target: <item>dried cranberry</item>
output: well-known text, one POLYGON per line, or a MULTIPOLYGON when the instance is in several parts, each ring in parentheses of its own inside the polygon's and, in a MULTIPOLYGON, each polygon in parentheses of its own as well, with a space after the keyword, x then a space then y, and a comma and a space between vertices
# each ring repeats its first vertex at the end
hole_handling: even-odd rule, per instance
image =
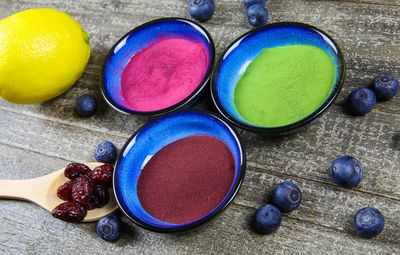
POLYGON ((91 177, 94 183, 100 185, 106 186, 107 187, 111 187, 112 183, 113 171, 114 170, 113 166, 108 164, 104 164, 95 168, 94 169, 91 173, 91 177))
POLYGON ((85 206, 87 205, 90 199, 91 195, 93 191, 93 185, 92 181, 89 177, 85 176, 82 176, 75 180, 73 185, 72 188, 72 197, 73 201, 77 202, 85 206))
POLYGON ((57 189, 57 197, 65 201, 72 201, 72 187, 74 183, 74 181, 72 180, 70 181, 68 181, 62 185, 57 189))
POLYGON ((71 179, 75 179, 82 176, 89 176, 91 172, 91 169, 87 166, 85 164, 77 163, 72 163, 68 164, 64 171, 64 175, 68 178, 71 179))
POLYGON ((87 207, 89 211, 90 210, 97 208, 100 208, 108 204, 109 200, 109 194, 108 189, 101 185, 96 185, 93 190, 90 200, 87 207))
POLYGON ((52 214, 53 217, 69 222, 78 222, 82 221, 85 217, 87 213, 87 211, 83 206, 76 202, 64 202, 53 209, 52 214))

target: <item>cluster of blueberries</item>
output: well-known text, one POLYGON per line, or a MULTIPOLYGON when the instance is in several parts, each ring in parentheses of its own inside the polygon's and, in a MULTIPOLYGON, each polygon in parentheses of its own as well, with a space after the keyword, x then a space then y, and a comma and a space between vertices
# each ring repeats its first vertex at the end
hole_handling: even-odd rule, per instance
POLYGON ((276 186, 273 192, 272 197, 272 203, 261 206, 257 211, 253 219, 253 224, 256 231, 260 234, 270 234, 276 231, 280 226, 282 219, 282 212, 290 212, 296 209, 300 206, 301 200, 301 192, 297 185, 289 181, 284 181, 276 186))
MULTIPOLYGON (((362 166, 360 162, 355 158, 351 156, 341 156, 335 159, 332 164, 329 170, 329 174, 331 179, 339 186, 347 188, 355 188, 359 185, 362 180, 364 176, 364 171, 362 166)), ((377 235, 383 231, 385 221, 383 216, 380 211, 372 207, 365 207, 357 211, 355 215, 354 220, 354 224, 357 234, 363 237, 373 237, 377 235)))
MULTIPOLYGON (((247 19, 250 25, 255 26, 259 26, 267 23, 269 17, 269 13, 265 6, 267 0, 243 0, 244 4, 247 9, 247 19)), ((188 4, 188 11, 191 17, 201 22, 207 21, 211 18, 215 11, 215 5, 214 0, 190 0, 188 4)))
MULTIPOLYGON (((254 217, 254 227, 256 231, 261 234, 269 234, 275 232, 280 226, 282 218, 282 212, 290 212, 298 208, 301 202, 301 192, 297 185, 289 181, 285 181, 277 185, 272 196, 272 203, 261 206, 257 211, 254 217)), ((334 183, 340 186, 348 188, 354 188, 358 186, 364 177, 364 171, 359 161, 354 157, 345 155, 335 159, 329 169, 329 176, 334 183)), ((371 207, 365 207, 359 210, 358 210, 354 217, 354 226, 357 234, 363 237, 374 237, 383 231, 385 222, 384 217, 378 209, 371 207)))
MULTIPOLYGON (((103 217, 97 222, 96 227, 96 232, 98 236, 104 240, 112 242, 117 240, 120 236, 123 228, 123 222, 115 215, 109 215, 104 217, 103 217)), ((116 147, 111 141, 106 141, 101 143, 96 147, 94 155, 96 161, 104 163, 114 163, 116 160, 118 152, 116 147)))
POLYGON ((354 89, 350 94, 347 100, 348 109, 350 113, 357 116, 361 116, 367 113, 371 112, 376 105, 378 101, 386 101, 390 99, 396 95, 398 88, 398 80, 394 77, 390 75, 377 75, 374 79, 370 88, 365 87, 359 88, 354 89))

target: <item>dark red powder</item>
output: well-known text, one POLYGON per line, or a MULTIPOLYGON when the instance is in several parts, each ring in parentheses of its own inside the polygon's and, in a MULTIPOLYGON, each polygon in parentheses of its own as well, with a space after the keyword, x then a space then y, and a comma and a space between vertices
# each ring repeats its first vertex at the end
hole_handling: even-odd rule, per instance
POLYGON ((190 95, 200 84, 204 77, 208 67, 208 55, 205 46, 199 41, 193 39, 181 38, 163 38, 158 41, 145 48, 133 56, 124 70, 121 77, 121 87, 125 105, 134 110, 143 111, 153 111, 163 109, 173 105, 181 101, 190 95))
POLYGON ((187 223, 198 219, 204 216, 219 205, 229 191, 234 179, 235 163, 231 152, 227 146, 219 140, 210 136, 192 136, 177 141, 165 147, 154 156, 150 160, 143 169, 138 182, 138 193, 139 199, 144 209, 153 216, 158 219, 165 222, 180 224, 187 223))

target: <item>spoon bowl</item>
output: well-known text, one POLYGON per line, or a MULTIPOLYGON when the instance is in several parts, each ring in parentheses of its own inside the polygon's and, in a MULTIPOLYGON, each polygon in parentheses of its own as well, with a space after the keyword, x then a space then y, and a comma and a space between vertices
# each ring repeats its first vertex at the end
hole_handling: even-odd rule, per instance
MULTIPOLYGON (((69 180, 69 179, 64 176, 65 167, 59 170, 44 176, 22 180, 0 180, 0 199, 10 199, 30 201, 40 206, 50 212, 57 206, 66 201, 64 201, 57 197, 57 189, 63 184, 69 180)), ((96 221, 102 217, 112 213, 119 208, 118 207, 112 189, 109 189, 110 197, 109 203, 104 207, 88 211, 87 215, 82 222, 91 222, 96 221)), ((103 163, 85 163, 92 170, 98 166, 103 165, 103 163)))

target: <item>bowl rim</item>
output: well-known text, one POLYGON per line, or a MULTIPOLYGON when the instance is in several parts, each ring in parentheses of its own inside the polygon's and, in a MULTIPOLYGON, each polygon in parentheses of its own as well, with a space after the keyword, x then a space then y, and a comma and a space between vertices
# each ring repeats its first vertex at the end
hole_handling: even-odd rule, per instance
POLYGON ((245 148, 242 144, 242 140, 235 128, 218 116, 208 111, 195 109, 197 110, 183 110, 168 114, 148 122, 137 130, 126 142, 120 152, 117 159, 113 176, 113 192, 117 203, 122 212, 132 221, 137 225, 143 228, 154 232, 165 233, 169 233, 186 231, 197 227, 209 221, 217 216, 231 204, 239 192, 244 180, 247 165, 245 148), (229 130, 229 133, 236 139, 240 154, 240 164, 238 168, 237 180, 233 187, 231 192, 226 194, 229 196, 226 198, 224 203, 219 204, 220 208, 207 216, 196 222, 185 226, 180 226, 169 228, 158 227, 151 224, 146 223, 122 206, 120 200, 119 195, 115 188, 116 184, 116 173, 119 165, 122 159, 122 157, 127 147, 135 136, 149 125, 154 125, 157 121, 173 117, 177 115, 181 115, 183 114, 201 114, 210 116, 218 121, 229 130))
POLYGON ((212 37, 210 33, 200 24, 194 21, 185 18, 175 17, 168 17, 166 18, 162 18, 151 20, 133 28, 133 29, 126 33, 115 42, 108 52, 102 66, 99 80, 100 88, 103 97, 108 104, 113 108, 121 113, 142 116, 156 116, 164 114, 175 111, 186 105, 196 98, 204 89, 211 78, 212 73, 215 60, 215 45, 212 37), (118 104, 109 94, 105 85, 103 78, 105 71, 106 66, 117 45, 131 34, 147 26, 158 23, 167 22, 170 21, 174 21, 186 23, 197 26, 204 34, 205 38, 209 40, 208 47, 209 45, 209 64, 203 79, 192 93, 177 103, 166 108, 161 109, 153 111, 140 111, 129 109, 118 104))
POLYGON ((319 117, 330 107, 338 96, 342 88, 345 78, 346 70, 345 65, 346 67, 344 56, 337 42, 328 34, 324 31, 314 26, 308 24, 297 22, 277 22, 264 25, 253 29, 243 34, 237 38, 230 44, 225 49, 218 59, 215 65, 211 76, 210 87, 211 87, 210 91, 213 102, 220 114, 231 123, 240 128, 251 132, 266 135, 277 135, 289 133, 299 128, 306 126, 319 117), (306 117, 294 123, 288 125, 277 127, 265 127, 249 125, 238 120, 226 111, 218 97, 218 92, 215 85, 217 77, 217 73, 226 53, 239 41, 251 34, 257 33, 263 30, 282 26, 293 26, 313 30, 327 37, 331 41, 339 61, 338 78, 336 82, 333 86, 333 90, 329 96, 319 108, 306 117))

